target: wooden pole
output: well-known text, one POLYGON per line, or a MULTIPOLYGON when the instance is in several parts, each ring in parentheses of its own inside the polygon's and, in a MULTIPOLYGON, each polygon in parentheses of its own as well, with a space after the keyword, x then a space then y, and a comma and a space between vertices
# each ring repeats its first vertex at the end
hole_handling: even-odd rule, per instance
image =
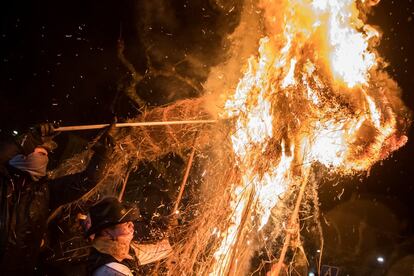
POLYGON ((184 190, 189 174, 192 164, 195 152, 195 143, 198 136, 198 134, 197 132, 194 139, 193 148, 189 158, 184 176, 181 184, 179 193, 172 212, 173 216, 177 212, 184 190))
POLYGON ((125 177, 122 182, 122 187, 120 193, 118 197, 118 201, 122 202, 126 187, 126 185, 128 181, 129 175, 131 171, 131 169, 128 169, 127 173, 126 173, 125 177))
POLYGON ((298 196, 295 205, 293 212, 288 225, 288 229, 286 231, 286 236, 282 250, 279 258, 275 268, 271 271, 270 275, 273 276, 279 276, 285 257, 287 250, 289 246, 292 234, 291 228, 295 223, 297 221, 300 204, 302 200, 308 180, 309 171, 310 169, 308 168, 304 179, 302 182, 298 196))
MULTIPOLYGON (((215 123, 218 121, 216 120, 187 120, 185 121, 166 121, 144 122, 139 122, 121 123, 117 123, 116 122, 115 127, 129 127, 150 126, 159 126, 170 125, 193 124, 202 124, 215 123)), ((70 126, 66 126, 55 128, 54 131, 60 132, 69 131, 88 130, 97 129, 101 129, 110 126, 110 124, 96 124, 94 125, 86 125, 70 126)))
MULTIPOLYGON (((194 137, 193 147, 188 160, 185 173, 181 184, 179 193, 176 200, 173 210, 171 213, 173 217, 174 216, 177 215, 178 208, 181 201, 185 186, 186 185, 189 174, 193 161, 193 160, 195 153, 195 144, 198 137, 198 132, 197 132, 194 137)), ((167 269, 168 267, 168 274, 166 275, 170 275, 170 268, 172 265, 172 261, 171 257, 167 260, 166 265, 167 269)), ((158 275, 158 270, 162 262, 158 261, 153 271, 154 271, 153 275, 158 275)), ((171 226, 171 222, 170 222, 168 231, 171 232, 172 228, 171 226)))

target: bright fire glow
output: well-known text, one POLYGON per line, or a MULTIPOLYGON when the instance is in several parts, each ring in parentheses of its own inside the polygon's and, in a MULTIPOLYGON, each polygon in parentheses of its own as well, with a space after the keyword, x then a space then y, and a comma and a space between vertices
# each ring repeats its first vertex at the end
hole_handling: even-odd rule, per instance
POLYGON ((316 0, 312 2, 312 6, 318 17, 318 21, 322 25, 327 24, 329 27, 326 35, 329 39, 329 46, 330 50, 329 55, 330 64, 336 77, 341 78, 349 87, 353 87, 358 84, 367 84, 368 71, 376 62, 376 56, 368 51, 368 41, 373 33, 360 33, 356 29, 363 26, 363 22, 357 18, 358 13, 355 0, 316 0))
POLYGON ((356 0, 318 0, 310 1, 298 0, 284 1, 262 0, 260 5, 263 9, 268 34, 261 39, 257 57, 250 57, 246 70, 235 91, 229 95, 224 107, 223 118, 235 118, 234 132, 231 138, 238 168, 242 174, 240 183, 233 183, 232 191, 230 226, 220 234, 222 240, 214 255, 216 261, 211 270, 211 275, 222 275, 228 273, 230 268, 235 271, 237 256, 238 238, 246 233, 246 223, 242 224, 243 217, 249 219, 250 231, 262 231, 268 222, 273 208, 277 205, 279 198, 294 183, 298 183, 304 170, 316 162, 338 172, 347 173, 369 169, 374 163, 384 157, 383 150, 385 144, 396 132, 396 119, 392 109, 385 104, 384 94, 370 87, 372 69, 377 71, 376 54, 370 50, 370 39, 378 33, 359 18, 356 0))

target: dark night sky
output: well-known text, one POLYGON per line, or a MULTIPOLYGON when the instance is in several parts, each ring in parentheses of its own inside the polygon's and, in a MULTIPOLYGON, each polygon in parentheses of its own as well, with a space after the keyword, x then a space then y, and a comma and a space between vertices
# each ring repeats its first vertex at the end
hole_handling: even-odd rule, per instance
MULTIPOLYGON (((145 70, 142 38, 145 34, 161 52, 170 51, 169 60, 158 60, 159 63, 172 63, 184 53, 205 53, 197 56, 206 64, 198 75, 193 76, 199 83, 206 79, 209 68, 221 61, 220 50, 223 45, 223 39, 237 24, 237 14, 225 15, 212 8, 208 1, 194 0, 189 1, 179 0, 169 5, 171 11, 167 12, 159 25, 155 24, 152 31, 143 31, 142 27, 147 27, 143 1, 122 0, 118 1, 79 0, 69 1, 2 1, 0 5, 1 22, 0 37, 0 128, 3 133, 15 129, 19 130, 39 122, 61 120, 64 125, 99 123, 107 121, 112 117, 110 107, 116 93, 118 81, 126 75, 126 70, 119 62, 116 55, 116 45, 121 30, 127 46, 127 54, 139 71, 145 70), (170 16, 173 27, 167 25, 170 16)), ((322 209, 329 210, 337 204, 347 200, 354 194, 385 202, 397 215, 400 219, 410 221, 403 233, 409 235, 414 233, 414 142, 414 132, 411 128, 407 145, 373 168, 369 177, 354 178, 345 181, 333 187, 326 183, 321 192, 322 209), (344 189, 341 199, 336 196, 344 189)), ((402 88, 404 102, 414 111, 414 0, 393 1, 384 0, 378 4, 368 22, 381 27, 384 36, 378 51, 390 64, 388 70, 402 88)), ((199 92, 184 88, 182 95, 170 95, 163 89, 154 87, 154 91, 145 91, 151 84, 149 80, 141 87, 145 98, 152 105, 163 104, 181 97, 196 97, 199 92)), ((118 105, 115 111, 123 116, 132 115, 136 109, 126 100, 118 105)), ((153 3, 159 3, 164 1, 158 0, 153 3)))

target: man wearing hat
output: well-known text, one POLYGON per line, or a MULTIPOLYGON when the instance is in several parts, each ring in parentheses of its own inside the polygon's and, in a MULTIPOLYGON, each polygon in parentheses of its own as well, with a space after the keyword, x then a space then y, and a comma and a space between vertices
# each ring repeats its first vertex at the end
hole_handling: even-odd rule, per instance
POLYGON ((137 207, 129 205, 119 202, 117 198, 111 197, 103 199, 90 208, 89 216, 90 220, 90 227, 86 234, 93 237, 92 250, 88 262, 88 266, 89 274, 95 276, 105 276, 110 275, 115 276, 136 275, 139 265, 150 263, 167 257, 171 252, 171 247, 167 239, 155 244, 142 245, 132 242, 134 234, 134 221, 142 220, 137 207))
POLYGON ((13 141, 0 143, 0 275, 33 275, 36 269, 36 263, 41 250, 42 240, 46 230, 48 217, 50 212, 62 205, 78 199, 96 185, 101 177, 107 163, 107 147, 101 143, 94 148, 95 153, 85 171, 51 180, 47 178, 48 153, 58 145, 52 140, 55 133, 52 124, 43 124, 37 130, 32 130, 13 141))

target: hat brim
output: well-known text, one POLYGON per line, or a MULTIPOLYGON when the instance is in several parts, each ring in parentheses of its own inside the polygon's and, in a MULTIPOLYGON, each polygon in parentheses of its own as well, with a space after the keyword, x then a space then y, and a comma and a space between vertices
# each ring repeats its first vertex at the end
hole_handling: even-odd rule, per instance
POLYGON ((126 222, 131 221, 137 221, 142 220, 142 216, 141 216, 138 208, 136 207, 130 207, 124 215, 119 219, 117 224, 126 222))
POLYGON ((134 207, 131 207, 127 209, 127 211, 119 220, 115 221, 106 221, 96 225, 92 226, 87 230, 86 235, 86 236, 90 236, 97 233, 106 228, 119 224, 131 221, 133 222, 136 221, 140 221, 142 220, 142 216, 141 216, 138 208, 134 207))

